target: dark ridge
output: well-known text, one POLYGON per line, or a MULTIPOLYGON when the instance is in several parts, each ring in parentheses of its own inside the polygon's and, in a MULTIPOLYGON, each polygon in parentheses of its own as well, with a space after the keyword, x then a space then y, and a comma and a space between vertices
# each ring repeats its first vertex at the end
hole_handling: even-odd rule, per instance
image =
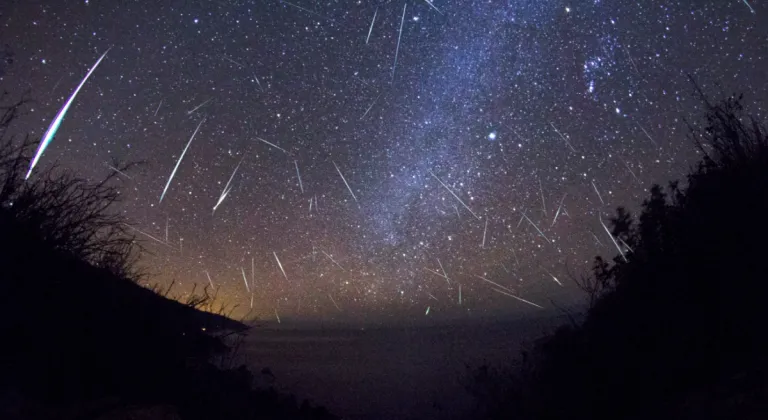
MULTIPOLYGON (((37 173, 25 182, 30 142, 7 139, 0 143, 0 343, 0 418, 5 419, 316 419, 332 419, 325 409, 313 407, 269 388, 256 388, 254 375, 238 362, 238 347, 248 327, 225 316, 197 310, 209 298, 207 290, 181 304, 136 283, 141 277, 134 267, 141 250, 129 233, 122 217, 112 212, 112 205, 119 198, 111 177, 95 184, 55 168, 37 173)), ((19 109, 19 103, 0 113, 0 138, 19 109)))

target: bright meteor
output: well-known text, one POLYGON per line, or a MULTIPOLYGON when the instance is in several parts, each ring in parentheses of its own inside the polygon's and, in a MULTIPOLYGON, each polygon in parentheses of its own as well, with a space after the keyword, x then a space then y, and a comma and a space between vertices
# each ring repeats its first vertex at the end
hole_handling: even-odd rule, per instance
POLYGON ((29 169, 25 179, 28 179, 37 163, 44 152, 53 139, 61 123, 69 108, 72 104, 75 98, 88 79, 100 63, 105 57, 109 51, 109 48, 97 61, 89 71, 61 109, 60 110, 48 128, 40 142, 33 160, 31 161, 29 169))

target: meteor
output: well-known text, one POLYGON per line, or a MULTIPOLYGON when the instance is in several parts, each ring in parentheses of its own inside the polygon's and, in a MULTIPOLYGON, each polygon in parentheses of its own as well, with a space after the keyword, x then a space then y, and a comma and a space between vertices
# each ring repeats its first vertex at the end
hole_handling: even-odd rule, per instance
POLYGON ((161 195, 159 202, 161 203, 171 183, 180 164, 192 141, 198 132, 202 124, 206 120, 203 118, 198 125, 187 144, 177 162, 171 174, 161 195))
POLYGON ((53 139, 62 122, 63 119, 74 100, 77 95, 88 79, 100 63, 105 57, 109 51, 109 48, 97 61, 89 71, 61 109, 60 110, 46 131, 39 145, 35 155, 31 163, 27 174, 25 180, 29 178, 34 168, 37 164, 40 158, 53 139))

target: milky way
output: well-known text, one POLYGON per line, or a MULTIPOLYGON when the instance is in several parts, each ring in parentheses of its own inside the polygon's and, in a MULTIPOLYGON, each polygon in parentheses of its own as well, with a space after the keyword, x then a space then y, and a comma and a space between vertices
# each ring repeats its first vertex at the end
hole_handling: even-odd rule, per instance
POLYGON ((13 62, 3 64, 0 86, 16 98, 28 90, 34 99, 13 129, 40 137, 97 58, 111 50, 80 92, 37 168, 57 163, 93 180, 108 174, 112 161, 143 162, 139 169, 120 177, 121 210, 135 228, 158 239, 145 241, 141 263, 152 274, 144 281, 168 286, 175 279, 178 294, 190 293, 193 284, 214 284, 222 304, 239 305, 234 315, 269 319, 386 321, 528 314, 578 302, 581 296, 567 275, 588 273, 593 255, 615 256, 621 250, 601 225, 620 204, 636 210, 651 184, 681 177, 698 156, 687 136, 687 124, 699 121, 703 107, 694 95, 689 75, 714 97, 744 91, 747 108, 763 120, 768 83, 768 29, 760 21, 768 12, 762 4, 740 0, 615 2, 575 1, 426 2, 191 1, 120 4, 93 0, 76 2, 18 2, 2 11, 0 40, 13 55, 13 62), (201 126, 160 201, 166 183, 197 126, 201 126))

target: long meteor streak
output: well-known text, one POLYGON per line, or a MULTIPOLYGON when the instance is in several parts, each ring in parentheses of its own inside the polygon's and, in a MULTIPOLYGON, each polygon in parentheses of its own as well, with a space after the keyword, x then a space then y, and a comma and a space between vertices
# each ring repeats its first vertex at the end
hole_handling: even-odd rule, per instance
POLYGON ((333 259, 331 255, 324 251, 321 252, 332 262, 337 266, 344 271, 346 270, 338 263, 338 262, 333 259))
POLYGON ((459 201, 459 203, 463 205, 473 216, 479 220, 481 219, 458 197, 443 181, 442 181, 430 170, 429 169, 430 174, 450 193, 459 201))
POLYGON ((244 269, 241 266, 241 270, 243 278, 246 288, 249 293, 251 292, 246 276, 244 269))
POLYGON ((549 243, 551 243, 551 242, 544 234, 535 223, 531 221, 525 213, 523 213, 523 217, 534 227, 545 240, 549 243))
POLYGON ((559 205, 553 220, 551 227, 553 227, 561 211, 563 202, 567 195, 567 192, 562 198, 559 205))
POLYGON ((296 160, 294 160, 297 176, 300 188, 302 195, 304 192, 304 190, 302 181, 301 176, 299 170, 298 164, 296 160))
POLYGON ((168 180, 162 193, 159 202, 161 203, 175 175, 178 169, 180 164, 193 140, 198 132, 201 126, 205 120, 205 118, 203 118, 198 125, 184 149, 177 162, 173 170, 170 175, 168 180))
POLYGON ((334 165, 337 170, 337 171, 345 184, 353 198, 356 203, 357 201, 357 199, 353 191, 347 182, 345 178, 339 168, 335 162, 333 162, 334 165))
POLYGON ((375 21, 377 15, 378 7, 377 7, 374 14, 369 30, 368 35, 366 39, 366 45, 367 45, 370 38, 375 21))
POLYGON ((287 276, 281 263, 276 253, 276 252, 273 251, 273 254, 282 273, 286 280, 288 280, 287 276))
POLYGON ((268 141, 258 137, 255 138, 273 147, 282 151, 287 154, 289 153, 284 149, 268 141))
POLYGON ((38 147, 35 155, 31 163, 27 174, 25 180, 29 178, 34 168, 37 164, 42 155, 53 139, 62 122, 64 117, 77 95, 88 79, 100 63, 105 57, 109 51, 109 48, 97 61, 89 71, 69 98, 65 103, 47 129, 38 147))
POLYGON ((186 113, 189 115, 190 115, 199 109, 204 106, 214 98, 210 98, 197 106, 191 110, 186 113))
POLYGON ((501 290, 493 288, 493 290, 504 295, 511 297, 517 300, 532 306, 542 309, 544 309, 543 307, 534 303, 521 298, 510 293, 505 292, 501 290))
POLYGON ((209 273, 207 272, 209 271, 204 271, 206 275, 210 285, 213 290, 215 288, 209 273))
POLYGON ((399 33, 394 60, 392 75, 392 80, 394 80, 395 73, 399 51, 400 42, 401 40, 404 21, 405 14, 407 5, 407 2, 404 6, 404 7, 401 19, 401 23, 399 33))

